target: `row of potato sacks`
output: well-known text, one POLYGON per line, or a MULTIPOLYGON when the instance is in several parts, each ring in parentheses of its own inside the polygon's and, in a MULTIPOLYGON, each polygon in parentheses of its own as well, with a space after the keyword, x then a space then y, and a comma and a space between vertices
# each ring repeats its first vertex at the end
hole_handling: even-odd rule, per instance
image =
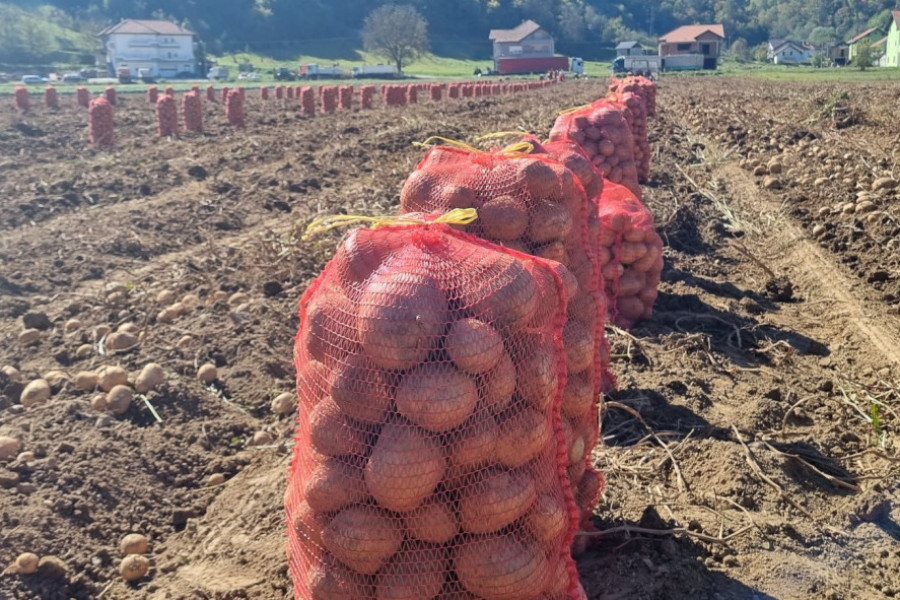
POLYGON ((479 219, 464 228, 478 239, 436 225, 354 230, 301 303, 301 327, 295 352, 300 410, 296 451, 286 499, 290 528, 289 554, 296 598, 583 598, 572 559, 585 537, 573 538, 576 529, 587 528, 604 483, 589 461, 598 439, 599 391, 613 387, 603 329, 607 309, 602 284, 603 188, 612 189, 576 142, 531 143, 527 150, 482 152, 443 146, 431 149, 401 191, 402 210, 435 215, 456 208, 477 208, 479 219))

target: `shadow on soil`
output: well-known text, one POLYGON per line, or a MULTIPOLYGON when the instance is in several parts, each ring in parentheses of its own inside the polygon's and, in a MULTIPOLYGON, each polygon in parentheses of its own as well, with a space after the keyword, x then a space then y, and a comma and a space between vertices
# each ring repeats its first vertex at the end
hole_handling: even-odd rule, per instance
MULTIPOLYGON (((706 560, 712 553, 702 545, 688 538, 649 538, 630 533, 630 537, 608 538, 592 543, 588 551, 578 561, 578 569, 589 600, 669 600, 711 598, 719 600, 776 600, 769 595, 707 567, 706 560)), ((625 525, 654 529, 668 528, 672 525, 664 521, 653 507, 649 507, 638 522, 601 521, 594 519, 598 529, 607 530, 625 525)))

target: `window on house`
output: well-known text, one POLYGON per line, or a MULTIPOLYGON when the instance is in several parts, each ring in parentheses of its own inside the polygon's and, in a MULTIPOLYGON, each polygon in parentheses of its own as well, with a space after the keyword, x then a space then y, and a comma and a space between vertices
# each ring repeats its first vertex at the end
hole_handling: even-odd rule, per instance
POLYGON ((691 44, 689 43, 681 43, 677 44, 677 50, 680 51, 690 51, 691 49, 691 44))

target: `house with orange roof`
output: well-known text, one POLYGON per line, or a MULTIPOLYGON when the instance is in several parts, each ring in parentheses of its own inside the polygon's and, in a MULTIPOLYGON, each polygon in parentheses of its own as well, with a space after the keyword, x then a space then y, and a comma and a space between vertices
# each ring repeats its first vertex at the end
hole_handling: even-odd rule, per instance
POLYGON ((717 62, 724 48, 725 38, 724 26, 720 24, 683 25, 659 38, 659 54, 665 61, 665 57, 684 55, 697 55, 702 56, 702 65, 704 69, 717 69, 717 62))
POLYGON ((887 38, 884 59, 884 66, 889 67, 900 67, 900 9, 892 12, 893 17, 887 38))
POLYGON ((864 45, 870 46, 881 38, 882 34, 875 28, 870 28, 860 33, 847 41, 848 49, 849 47, 848 56, 849 62, 853 62, 854 58, 858 52, 860 47, 864 45))

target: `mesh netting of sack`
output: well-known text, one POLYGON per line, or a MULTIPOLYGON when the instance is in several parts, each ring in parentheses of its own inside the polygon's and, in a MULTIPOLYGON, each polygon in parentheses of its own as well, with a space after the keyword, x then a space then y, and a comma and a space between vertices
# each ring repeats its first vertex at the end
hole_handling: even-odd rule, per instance
POLYGON ((567 383, 563 414, 567 430, 568 474, 582 513, 589 518, 599 499, 599 488, 595 493, 592 481, 600 478, 591 464, 591 454, 599 439, 598 399, 604 386, 601 350, 606 347, 604 330, 605 300, 602 292, 595 245, 588 236, 587 201, 584 190, 575 175, 561 163, 547 156, 485 152, 438 145, 431 149, 407 180, 401 192, 401 209, 406 212, 440 213, 457 208, 476 208, 480 217, 465 229, 468 233, 525 253, 556 261, 566 268, 563 272, 572 297, 568 307, 564 336, 567 353, 567 383))
POLYGON ((299 415, 295 449, 285 500, 289 525, 289 564, 297 600, 321 599, 564 600, 584 598, 570 550, 579 514, 566 477, 565 434, 561 416, 567 361, 563 341, 567 287, 554 264, 479 240, 445 226, 385 227, 353 230, 300 302, 300 327, 295 346, 299 415))
POLYGON ((656 107, 657 93, 657 84, 644 76, 633 76, 622 79, 611 78, 609 87, 609 91, 618 93, 625 92, 631 92, 635 93, 643 99, 646 105, 648 117, 655 117, 657 113, 656 107))
POLYGON ((602 98, 588 106, 559 115, 554 124, 549 137, 551 141, 570 139, 580 144, 588 157, 606 179, 625 186, 640 198, 641 194, 634 149, 634 136, 624 114, 627 108, 602 98))
POLYGON ((600 234, 599 238, 600 262, 604 263, 603 272, 605 290, 609 305, 610 321, 627 330, 639 321, 650 317, 657 296, 663 264, 663 241, 655 229, 653 216, 640 200, 625 187, 606 181, 599 205, 600 234))
POLYGON ((633 92, 614 92, 610 94, 612 100, 629 108, 625 115, 634 136, 635 160, 638 172, 639 183, 646 183, 649 179, 651 171, 651 151, 649 141, 646 104, 642 98, 633 92))

